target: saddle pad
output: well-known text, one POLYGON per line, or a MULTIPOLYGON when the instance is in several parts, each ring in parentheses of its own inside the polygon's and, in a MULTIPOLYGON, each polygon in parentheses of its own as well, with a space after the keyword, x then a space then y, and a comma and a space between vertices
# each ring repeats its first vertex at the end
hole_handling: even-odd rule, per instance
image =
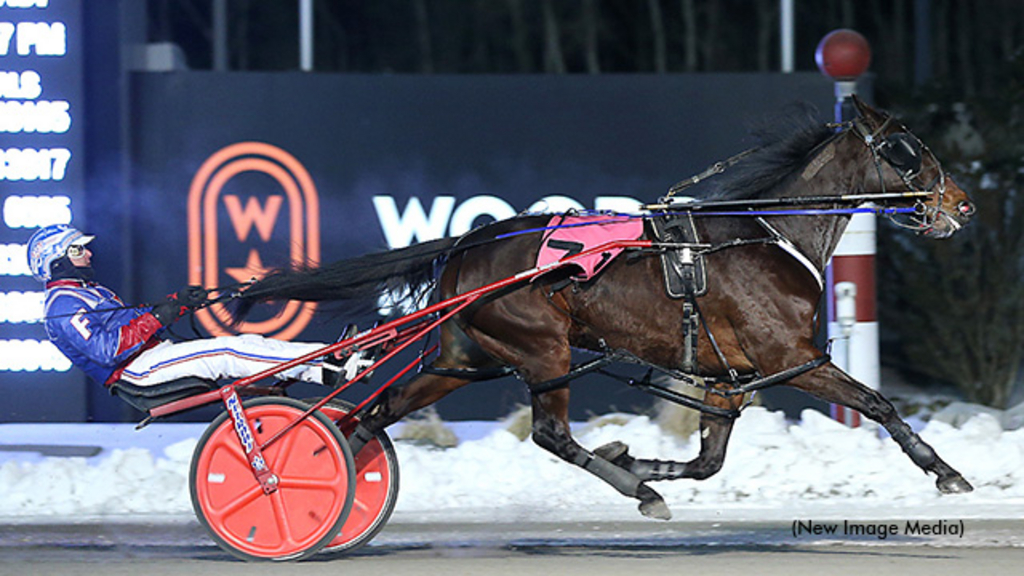
MULTIPOLYGON (((550 264, 614 240, 637 240, 643 235, 643 220, 624 216, 607 215, 578 217, 557 215, 550 220, 547 226, 555 228, 542 241, 537 261, 538 266, 550 264)), ((597 274, 621 252, 624 248, 614 248, 562 264, 578 267, 580 271, 572 278, 585 281, 597 274)))

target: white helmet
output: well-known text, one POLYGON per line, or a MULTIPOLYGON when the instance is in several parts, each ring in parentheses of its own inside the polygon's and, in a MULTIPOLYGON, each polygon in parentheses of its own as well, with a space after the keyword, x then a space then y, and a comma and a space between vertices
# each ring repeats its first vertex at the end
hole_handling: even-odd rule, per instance
POLYGON ((70 226, 62 224, 56 224, 41 228, 32 235, 28 242, 27 253, 29 268, 33 276, 42 283, 51 280, 51 264, 65 255, 69 247, 73 245, 82 246, 93 240, 94 236, 87 236, 80 231, 70 226))

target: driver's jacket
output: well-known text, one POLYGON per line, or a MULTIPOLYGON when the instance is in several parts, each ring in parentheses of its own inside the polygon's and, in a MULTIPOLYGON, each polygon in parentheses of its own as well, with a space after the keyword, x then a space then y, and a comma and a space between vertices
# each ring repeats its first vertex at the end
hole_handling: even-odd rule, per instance
POLYGON ((49 338, 63 354, 95 381, 107 385, 117 380, 127 362, 144 349, 160 342, 156 335, 163 327, 153 315, 150 307, 126 307, 114 292, 98 284, 75 279, 61 279, 46 284, 45 309, 45 325, 49 338))

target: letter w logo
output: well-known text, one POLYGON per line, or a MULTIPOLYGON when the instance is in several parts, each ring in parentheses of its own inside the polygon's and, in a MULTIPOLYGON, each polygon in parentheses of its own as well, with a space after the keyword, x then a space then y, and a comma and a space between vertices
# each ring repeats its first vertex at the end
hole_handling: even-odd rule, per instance
POLYGON ((254 224, 260 237, 265 242, 269 242, 281 207, 285 198, 281 195, 275 195, 268 197, 265 206, 261 206, 257 198, 250 195, 243 210, 239 197, 234 195, 225 195, 223 200, 239 241, 244 242, 248 237, 254 224))

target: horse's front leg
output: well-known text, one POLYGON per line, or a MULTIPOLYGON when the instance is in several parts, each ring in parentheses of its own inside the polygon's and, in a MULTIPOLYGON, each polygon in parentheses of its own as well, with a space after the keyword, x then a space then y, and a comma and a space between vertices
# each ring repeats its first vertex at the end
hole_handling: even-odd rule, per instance
POLYGON ((569 390, 565 388, 536 395, 532 399, 533 417, 532 437, 535 443, 564 460, 578 466, 600 478, 625 495, 640 500, 639 509, 642 514, 651 518, 667 520, 671 518, 671 514, 662 497, 631 472, 580 446, 571 436, 568 420, 568 408, 569 390))
MULTIPOLYGON (((641 479, 653 481, 687 478, 703 480, 717 473, 723 465, 729 439, 735 419, 705 412, 700 417, 701 448, 697 457, 687 462, 668 461, 649 459, 638 459, 629 455, 627 446, 620 442, 613 442, 600 447, 594 452, 629 471, 641 479)), ((742 401, 742 396, 726 397, 707 391, 704 397, 705 405, 731 410, 738 409, 742 401)))
POLYGON ((884 396, 860 383, 830 363, 792 380, 789 384, 828 402, 839 404, 856 410, 868 418, 882 425, 914 463, 924 471, 933 473, 937 476, 936 485, 942 493, 972 492, 973 488, 961 475, 938 456, 933 448, 922 440, 899 416, 894 406, 884 396))

